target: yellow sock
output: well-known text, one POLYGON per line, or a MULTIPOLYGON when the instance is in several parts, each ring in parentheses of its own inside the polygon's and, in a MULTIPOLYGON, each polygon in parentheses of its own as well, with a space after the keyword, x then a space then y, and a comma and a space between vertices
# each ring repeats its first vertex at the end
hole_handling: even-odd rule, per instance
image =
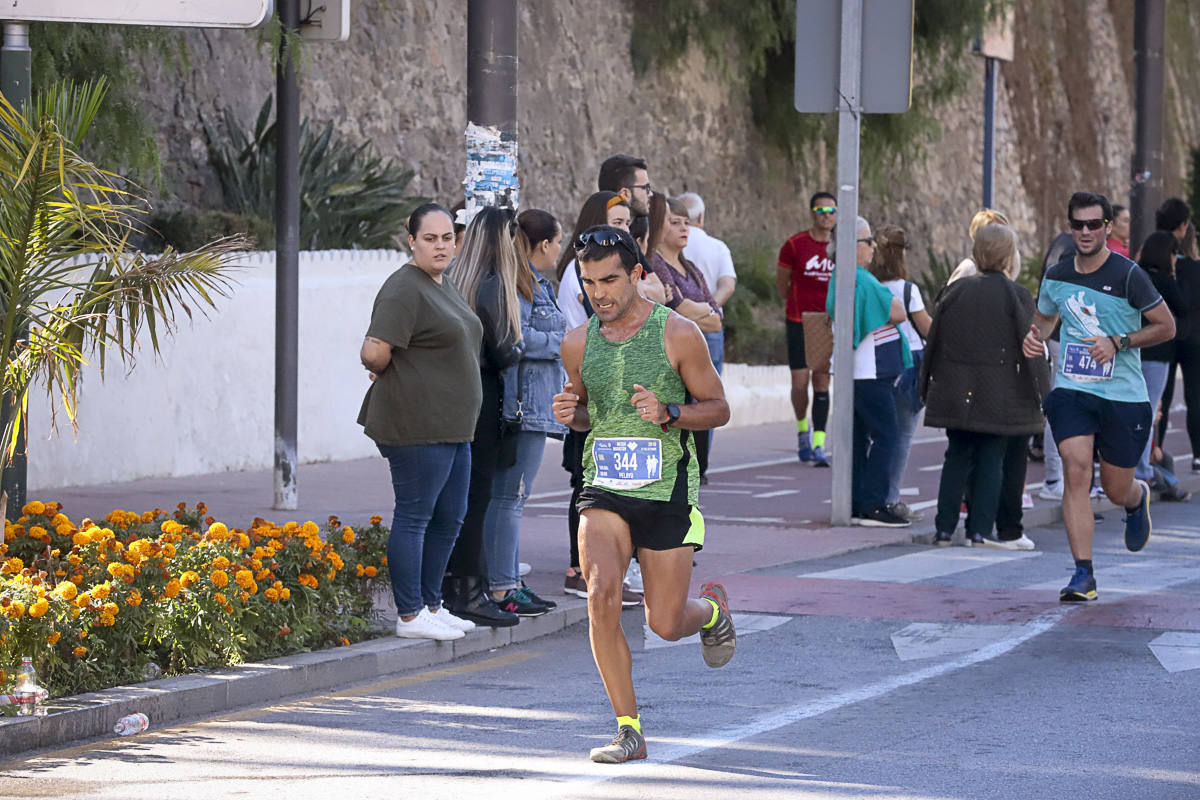
POLYGON ((635 729, 640 734, 642 733, 642 729, 639 714, 634 716, 617 716, 618 729, 622 726, 629 726, 635 729))
POLYGON ((809 426, 807 418, 797 421, 797 429, 799 433, 807 432, 809 426))
POLYGON ((826 435, 825 431, 814 431, 812 436, 813 446, 816 447, 823 447, 825 442, 826 435))
POLYGON ((720 607, 715 601, 707 597, 703 597, 701 599, 710 603, 713 607, 712 617, 707 623, 703 625, 703 629, 708 629, 715 625, 719 615, 720 607))

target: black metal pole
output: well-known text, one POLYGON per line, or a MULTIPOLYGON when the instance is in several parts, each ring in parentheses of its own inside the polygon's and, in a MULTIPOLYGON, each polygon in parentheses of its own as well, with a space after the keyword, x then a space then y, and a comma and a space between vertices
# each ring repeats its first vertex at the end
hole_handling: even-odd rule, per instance
POLYGON ((300 20, 300 0, 278 0, 276 5, 284 33, 280 43, 277 67, 276 154, 276 303, 274 489, 274 509, 296 510, 298 500, 297 469, 298 327, 298 274, 300 195, 299 156, 299 93, 294 54, 291 49, 299 34, 300 20))
POLYGON ((468 0, 468 49, 467 116, 469 121, 482 126, 494 126, 500 129, 505 138, 516 138, 517 58, 517 0, 468 0))
POLYGON ((983 208, 992 208, 994 204, 995 140, 996 81, 997 59, 988 56, 985 60, 984 134, 983 151, 982 204, 983 208))
MULTIPOLYGON (((0 46, 0 89, 8 101, 20 112, 24 113, 31 101, 31 50, 29 42, 29 23, 3 21, 3 42, 0 46)), ((12 461, 5 466, 0 491, 7 493, 8 503, 6 513, 12 519, 19 517, 27 499, 28 482, 27 465, 27 438, 28 416, 26 416, 18 436, 12 461)), ((6 395, 0 415, 0 421, 6 424, 15 412, 14 404, 18 399, 6 395)), ((22 324, 22 338, 28 337, 28 324, 22 324)))
POLYGON ((1134 40, 1136 77, 1136 141, 1133 162, 1134 177, 1130 194, 1131 222, 1131 252, 1136 251, 1144 239, 1154 228, 1154 213, 1162 200, 1163 186, 1164 70, 1163 54, 1165 34, 1165 0, 1137 0, 1135 7, 1134 40))

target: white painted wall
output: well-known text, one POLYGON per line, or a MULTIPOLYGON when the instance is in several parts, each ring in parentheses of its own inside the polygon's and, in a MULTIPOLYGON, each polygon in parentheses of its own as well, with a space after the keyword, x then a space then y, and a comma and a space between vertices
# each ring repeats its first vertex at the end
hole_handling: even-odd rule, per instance
MULTIPOLYGON (((49 402, 41 388, 32 389, 29 485, 33 490, 271 467, 273 460, 275 253, 247 253, 231 297, 218 300, 218 308, 209 318, 183 319, 174 337, 165 340, 158 360, 148 350, 127 375, 113 361, 103 382, 96 367, 87 368, 81 384, 76 433, 60 409, 58 432, 51 431, 49 402)), ((403 253, 392 251, 322 251, 300 253, 300 296, 298 448, 300 463, 354 459, 377 454, 355 421, 369 380, 357 357, 376 293, 388 275, 407 260, 403 253)), ((788 368, 727 364, 724 377, 732 412, 731 427, 791 419, 788 368)))

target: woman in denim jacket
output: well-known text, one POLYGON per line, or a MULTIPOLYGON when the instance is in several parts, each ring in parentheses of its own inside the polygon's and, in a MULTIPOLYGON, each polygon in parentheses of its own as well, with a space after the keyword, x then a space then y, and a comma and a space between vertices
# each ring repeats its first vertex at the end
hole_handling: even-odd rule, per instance
POLYGON ((490 589, 501 608, 525 617, 544 613, 556 604, 538 597, 519 577, 519 533, 523 508, 541 463, 547 434, 565 432, 552 413, 552 399, 566 380, 560 358, 560 345, 566 330, 565 318, 556 303, 553 288, 539 272, 553 270, 561 248, 562 228, 552 214, 532 208, 519 214, 518 242, 524 237, 528 246, 528 270, 520 278, 520 313, 524 348, 520 361, 502 372, 502 399, 503 437, 501 464, 494 478, 484 529, 490 589))

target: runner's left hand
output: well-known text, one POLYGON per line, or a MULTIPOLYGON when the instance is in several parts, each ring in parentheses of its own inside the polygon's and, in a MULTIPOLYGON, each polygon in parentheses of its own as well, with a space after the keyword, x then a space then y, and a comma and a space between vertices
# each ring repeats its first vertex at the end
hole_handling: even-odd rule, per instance
POLYGON ((662 424, 668 418, 665 405, 660 402, 655 394, 638 384, 634 384, 634 393, 631 399, 631 404, 637 408, 640 416, 643 420, 657 424, 662 424))
POLYGON ((1104 336, 1096 336, 1092 337, 1083 337, 1080 341, 1091 343, 1088 354, 1100 364, 1106 363, 1114 357, 1117 351, 1110 337, 1104 336))

